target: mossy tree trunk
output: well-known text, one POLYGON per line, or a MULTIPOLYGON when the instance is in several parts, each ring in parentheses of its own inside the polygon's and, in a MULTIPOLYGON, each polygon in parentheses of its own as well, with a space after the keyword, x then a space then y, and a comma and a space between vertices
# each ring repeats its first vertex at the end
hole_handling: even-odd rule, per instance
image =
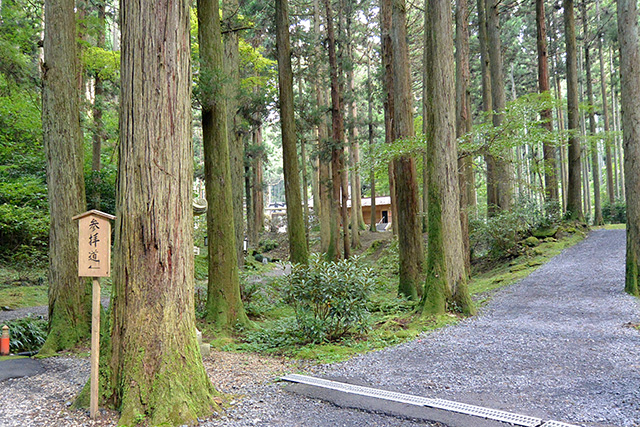
POLYGON ((193 229, 192 206, 193 154, 191 138, 191 88, 188 1, 146 0, 123 3, 120 18, 122 27, 120 136, 118 173, 116 234, 111 342, 110 381, 102 393, 121 412, 120 425, 135 425, 143 422, 152 425, 196 424, 198 417, 210 415, 215 406, 213 399, 215 391, 204 370, 195 332, 193 265, 193 229))
POLYGON ((283 162, 285 189, 285 195, 287 207, 287 226, 289 240, 290 258, 291 262, 306 264, 308 259, 308 250, 302 205, 297 151, 296 144, 297 139, 295 127, 293 97, 293 76, 291 64, 291 52, 289 30, 288 0, 276 0, 276 39, 278 66, 279 98, 283 156, 283 162))
POLYGON ((203 143, 205 160, 205 177, 206 195, 209 205, 207 212, 208 250, 208 271, 207 320, 215 325, 216 329, 228 333, 238 324, 249 323, 241 301, 232 198, 232 179, 229 154, 224 86, 220 80, 223 68, 223 51, 221 37, 218 1, 200 0, 198 4, 198 15, 200 50, 200 85, 202 112, 203 143))
POLYGON ((566 61, 567 83, 568 113, 568 129, 570 133, 568 141, 568 167, 567 200, 567 212, 570 218, 575 220, 584 221, 581 192, 582 188, 581 155, 581 150, 579 138, 579 132, 580 128, 579 121, 578 81, 577 46, 575 28, 574 0, 563 0, 565 36, 566 40, 566 61))
POLYGON ((90 336, 90 291, 87 280, 79 278, 77 262, 78 228, 72 217, 86 210, 85 188, 83 170, 83 140, 80 126, 78 80, 79 67, 76 37, 76 24, 73 0, 47 0, 44 5, 45 19, 43 78, 43 108, 42 117, 44 146, 47 162, 47 179, 50 219, 49 252, 49 335, 40 353, 45 354, 72 347, 82 340, 90 336))
POLYGON ((424 294, 421 304, 423 314, 437 314, 449 309, 455 309, 467 314, 474 314, 474 307, 468 291, 464 258, 460 215, 455 118, 454 48, 451 30, 452 22, 450 2, 446 0, 425 0, 425 8, 428 18, 428 23, 425 29, 429 35, 427 47, 430 59, 427 69, 427 110, 428 129, 427 166, 429 174, 428 192, 429 202, 428 253, 424 294))
POLYGON ((640 296, 640 175, 638 171, 640 167, 640 104, 640 45, 638 31, 638 6, 636 0, 618 0, 617 4, 618 22, 618 30, 620 45, 621 101, 622 113, 622 123, 624 150, 624 161, 627 215, 626 279, 625 290, 632 295, 640 296))

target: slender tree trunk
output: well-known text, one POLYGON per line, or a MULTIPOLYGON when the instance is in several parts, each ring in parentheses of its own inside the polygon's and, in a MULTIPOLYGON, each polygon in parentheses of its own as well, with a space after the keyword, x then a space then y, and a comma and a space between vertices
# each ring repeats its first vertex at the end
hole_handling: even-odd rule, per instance
MULTIPOLYGON (((120 130, 114 282, 112 305, 110 376, 104 395, 121 411, 120 425, 139 424, 141 415, 150 425, 175 425, 196 423, 199 417, 209 415, 216 406, 212 396, 215 392, 204 370, 195 332, 192 198, 193 174, 193 146, 191 140, 191 87, 189 33, 189 1, 157 1, 123 2, 120 16, 123 36, 122 51, 120 130)), ((200 0, 198 12, 210 18, 200 22, 212 21, 217 15, 212 13, 213 3, 209 9, 200 0)))
MULTIPOLYGON (((540 93, 549 92, 550 88, 549 81, 548 60, 546 26, 544 4, 544 0, 536 0, 537 45, 538 59, 538 80, 540 93)), ((545 200, 548 202, 557 202, 559 198, 558 195, 558 183, 556 175, 556 148, 548 141, 543 142, 545 200)), ((541 112, 541 117, 544 121, 543 126, 549 133, 553 132, 552 113, 552 109, 546 109, 541 112)))
MULTIPOLYGON (((477 0, 478 18, 478 36, 480 48, 481 71, 482 79, 482 107, 485 114, 490 115, 493 110, 491 93, 492 91, 491 84, 490 63, 488 49, 488 42, 486 12, 486 0, 477 0)), ((498 203, 496 189, 495 166, 495 161, 494 156, 488 152, 484 156, 486 167, 487 208, 487 214, 492 216, 495 212, 495 208, 498 203)))
POLYGON ((456 133, 455 128, 454 67, 451 8, 449 0, 427 0, 424 5, 429 21, 425 30, 430 36, 427 48, 431 59, 428 66, 428 84, 429 102, 427 119, 429 123, 428 141, 429 203, 428 255, 424 297, 420 303, 424 314, 437 314, 449 309, 457 309, 466 314, 472 314, 475 310, 468 291, 463 250, 464 250, 460 218, 460 197, 458 183, 456 133))
MULTIPOLYGON (((415 160, 408 156, 401 156, 394 161, 396 194, 398 215, 397 219, 400 268, 399 273, 399 294, 416 300, 421 294, 420 283, 424 256, 420 221, 417 179, 415 160)), ((413 119, 412 98, 407 39, 406 16, 406 6, 404 0, 394 0, 392 6, 392 21, 391 34, 393 53, 393 88, 392 95, 394 99, 393 132, 394 140, 415 137, 413 119)))
POLYGON ((239 131, 240 119, 238 112, 238 103, 240 82, 239 71, 240 64, 239 43, 239 35, 237 29, 239 25, 239 5, 238 0, 222 0, 222 18, 225 31, 223 36, 224 54, 224 82, 226 97, 228 144, 230 156, 234 227, 238 265, 242 266, 244 262, 243 244, 244 240, 244 228, 243 201, 244 191, 243 187, 244 179, 244 143, 239 131))
MULTIPOLYGON (((503 112, 506 105, 506 97, 505 92, 501 41, 500 36, 500 20, 498 8, 500 4, 500 0, 488 0, 489 7, 486 9, 487 17, 488 51, 490 58, 491 87, 493 114, 493 123, 494 127, 498 127, 502 125, 503 119, 503 112)), ((512 173, 510 164, 512 159, 511 151, 507 151, 504 155, 502 159, 496 158, 494 163, 495 179, 495 185, 497 208, 501 211, 507 211, 511 208, 512 198, 512 173)))
MULTIPOLYGON (((472 124, 470 94, 469 85, 470 77, 469 58, 470 54, 469 39, 469 13, 467 0, 457 0, 455 17, 456 23, 456 47, 455 51, 456 69, 455 87, 456 91, 456 136, 458 140, 471 131, 472 124)), ((472 157, 468 154, 458 158, 460 206, 461 231, 465 269, 467 276, 471 274, 471 259, 469 235, 469 214, 472 204, 475 199, 475 188, 472 157)))
MULTIPOLYGON (((98 72, 94 78, 94 99, 92 115, 93 119, 92 146, 92 167, 93 191, 91 195, 91 206, 95 209, 100 209, 100 201, 101 197, 100 190, 101 179, 100 175, 101 163, 101 151, 102 143, 105 139, 104 134, 103 112, 104 102, 104 83, 98 72)), ((96 46, 100 48, 105 48, 105 2, 102 1, 97 3, 98 21, 96 46)))
MULTIPOLYGON (((597 34, 597 39, 599 60, 600 72, 600 85, 602 101, 602 110, 604 121, 604 136, 602 140, 605 150, 606 179, 608 200, 611 206, 615 203, 615 194, 613 178, 612 153, 611 145, 609 136, 610 126, 610 122, 606 84, 606 73, 604 64, 603 43, 601 34, 597 34)), ((598 27, 600 27, 600 4, 598 0, 596 0, 597 16, 598 27)))
MULTIPOLYGON (((394 70, 394 65, 391 33, 392 29, 392 0, 381 0, 380 5, 381 51, 383 74, 383 102, 385 126, 385 143, 389 144, 393 142, 393 118, 395 113, 394 98, 392 94, 394 70)), ((391 203, 392 230, 394 235, 398 235, 398 213, 396 195, 395 175, 393 161, 388 166, 389 188, 391 203)))
POLYGON ((615 195, 616 198, 620 197, 620 190, 618 174, 619 170, 618 161, 618 139, 617 134, 620 130, 618 108, 618 102, 616 94, 616 87, 614 74, 613 59, 614 51, 612 47, 610 47, 609 64, 609 73, 611 77, 611 88, 612 110, 612 120, 614 135, 612 143, 613 176, 615 195))
POLYGON ((579 138, 578 86, 578 75, 576 35, 575 30, 574 0, 563 0, 566 44, 567 91, 568 103, 568 129, 570 133, 568 144, 568 175, 567 202, 567 212, 570 218, 579 221, 584 221, 584 217, 582 208, 581 189, 581 150, 579 138))
POLYGON ((369 151, 369 155, 372 165, 370 171, 371 202, 370 204, 371 208, 370 219, 370 232, 377 232, 376 223, 377 219, 376 210, 376 191, 375 168, 373 164, 374 142, 373 103, 373 88, 371 76, 371 60, 372 46, 370 46, 367 64, 367 82, 368 104, 368 131, 369 151))
POLYGON ((585 39, 584 48, 584 61, 586 73, 587 100, 590 107, 589 112, 589 136, 591 140, 590 149, 591 147, 591 163, 594 197, 594 214, 593 225, 603 225, 604 221, 602 215, 600 187, 600 176, 599 153, 596 135, 596 126, 594 108, 595 110, 595 103, 593 91, 593 85, 591 69, 591 60, 589 44, 590 36, 588 29, 587 7, 584 1, 582 4, 583 30, 583 38, 585 39))
POLYGON ((620 58, 622 122, 624 145, 627 218, 626 275, 625 290, 632 295, 640 296, 640 175, 638 171, 640 163, 640 90, 640 46, 638 32, 638 6, 636 0, 617 0, 618 30, 620 46, 620 58))
POLYGON ((198 5, 200 71, 203 141, 205 161, 205 176, 206 196, 209 206, 207 210, 208 252, 208 276, 207 319, 216 329, 228 334, 237 323, 244 324, 248 322, 241 299, 233 210, 232 178, 228 144, 226 96, 221 80, 223 65, 223 49, 221 39, 219 11, 217 0, 199 0, 198 5))
MULTIPOLYGON (((255 234, 253 240, 254 246, 257 246, 259 233, 263 232, 264 226, 264 217, 263 166, 263 156, 262 149, 259 149, 258 153, 253 160, 252 197, 253 198, 254 222, 253 230, 255 234)), ((253 133, 253 144, 257 147, 262 147, 262 124, 258 124, 253 133)))
POLYGON ((296 136, 293 103, 293 77, 291 65, 291 50, 289 36, 288 0, 276 0, 276 40, 278 60, 278 70, 280 114, 282 137, 285 189, 285 193, 287 208, 287 218, 290 254, 290 260, 294 263, 301 263, 306 264, 308 259, 308 253, 302 209, 298 160, 296 145, 296 136))
POLYGON ((49 333, 40 354, 48 354, 72 347, 89 336, 90 324, 90 300, 86 278, 78 278, 77 254, 78 228, 72 217, 86 210, 85 188, 83 170, 83 141, 80 124, 77 78, 79 69, 74 8, 74 0, 46 0, 44 7, 45 21, 43 77, 43 109, 42 116, 44 148, 47 161, 47 181, 50 219, 48 280, 49 284, 49 333))
MULTIPOLYGON (((331 158, 332 195, 332 233, 335 237, 330 240, 337 242, 339 231, 338 216, 342 222, 344 259, 349 258, 350 252, 348 222, 346 200, 343 187, 344 161, 344 124, 341 91, 338 73, 338 68, 336 48, 336 42, 333 23, 333 14, 331 6, 331 0, 324 0, 326 12, 328 41, 329 63, 331 82, 332 143, 331 158)), ((333 259, 340 259, 339 250, 336 245, 334 251, 329 252, 333 259)))
MULTIPOLYGON (((336 249, 338 245, 337 241, 338 237, 337 232, 334 236, 332 233, 332 222, 331 218, 334 214, 331 210, 331 195, 329 186, 331 178, 330 163, 330 149, 328 146, 328 130, 326 114, 327 108, 326 98, 322 89, 323 83, 320 77, 322 73, 318 72, 314 81, 317 108, 319 113, 320 119, 317 127, 318 143, 318 154, 319 206, 314 207, 319 217, 320 227, 321 252, 328 254, 331 259, 334 256, 330 254, 330 247, 336 249)), ((320 37, 320 18, 321 20, 319 0, 314 0, 314 32, 316 37, 320 37)), ((318 66, 322 69, 322 65, 325 59, 322 55, 321 43, 316 39, 315 54, 315 60, 318 66)))

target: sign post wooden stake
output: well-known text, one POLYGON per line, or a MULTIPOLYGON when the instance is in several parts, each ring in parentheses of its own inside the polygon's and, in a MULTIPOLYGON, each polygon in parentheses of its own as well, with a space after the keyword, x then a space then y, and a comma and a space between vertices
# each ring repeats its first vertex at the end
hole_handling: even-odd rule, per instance
POLYGON ((79 230, 79 240, 78 261, 79 277, 92 277, 92 321, 91 354, 90 395, 90 417, 96 419, 98 410, 99 390, 99 363, 100 329, 100 319, 101 297, 99 277, 110 277, 111 227, 110 220, 116 219, 114 216, 96 210, 92 210, 76 216, 72 220, 78 220, 79 230))

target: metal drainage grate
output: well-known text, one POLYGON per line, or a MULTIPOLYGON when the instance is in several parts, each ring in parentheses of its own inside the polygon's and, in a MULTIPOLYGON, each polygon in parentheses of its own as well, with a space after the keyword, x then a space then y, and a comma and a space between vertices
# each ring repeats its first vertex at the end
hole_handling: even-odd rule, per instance
POLYGON ((576 427, 575 425, 569 424, 564 423, 556 421, 547 421, 541 426, 539 427, 576 427))
POLYGON ((544 423, 543 419, 508 412, 440 399, 434 399, 360 386, 296 374, 291 374, 281 378, 282 380, 292 382, 310 385, 358 395, 377 398, 419 406, 425 406, 503 422, 525 427, 577 427, 572 425, 554 421, 548 421, 544 423))

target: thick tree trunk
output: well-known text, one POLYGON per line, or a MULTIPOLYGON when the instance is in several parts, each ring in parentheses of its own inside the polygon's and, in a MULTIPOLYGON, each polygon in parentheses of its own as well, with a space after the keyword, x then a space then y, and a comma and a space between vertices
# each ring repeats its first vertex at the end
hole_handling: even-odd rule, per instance
MULTIPOLYGON (((421 282, 422 264, 424 260, 420 218, 419 213, 419 202, 416 167, 414 158, 407 156, 401 156, 394 161, 396 198, 398 211, 397 223, 400 267, 398 293, 409 298, 416 299, 421 295, 421 282)), ((393 53, 393 89, 391 93, 394 99, 393 132, 394 140, 409 139, 415 136, 413 120, 412 95, 407 41, 406 12, 405 0, 393 0, 391 34, 393 53)))
POLYGON ((44 7, 45 21, 43 77, 43 110, 42 117, 44 146, 47 162, 47 181, 50 219, 48 280, 49 284, 49 334, 40 354, 48 354, 72 347, 89 336, 91 310, 88 284, 85 278, 79 278, 77 262, 78 228, 72 217, 86 210, 85 188, 83 170, 83 140, 80 127, 79 100, 77 81, 79 67, 76 37, 76 25, 73 0, 47 0, 44 7))
POLYGON ((209 205, 207 212, 208 250, 208 274, 207 319, 216 329, 228 334, 237 323, 244 324, 248 322, 241 300, 233 210, 232 179, 228 143, 226 97, 224 86, 220 80, 223 67, 223 52, 217 2, 213 0, 214 5, 210 4, 211 0, 199 0, 198 5, 199 38, 200 44, 200 81, 202 113, 203 144, 204 148, 206 197, 209 205))
POLYGON ((594 110, 595 106, 591 68, 590 50, 588 41, 590 37, 588 29, 587 9, 585 1, 582 5, 583 30, 584 46, 584 64, 586 73, 587 100, 590 107, 588 114, 589 118, 589 136, 591 140, 590 149, 591 147, 591 168, 593 184, 594 200, 594 214, 593 225, 604 225, 602 214, 600 188, 600 176, 599 153, 596 136, 596 129, 595 114, 594 110))
POLYGON ((460 219, 460 201, 457 166, 457 150, 455 124, 454 49, 451 31, 452 23, 450 3, 448 0, 427 0, 424 5, 429 20, 427 28, 429 39, 428 49, 431 59, 428 66, 428 84, 429 102, 427 119, 429 123, 427 156, 429 176, 429 204, 428 253, 424 296, 421 302, 423 313, 428 314, 444 313, 446 309, 459 310, 466 314, 472 314, 475 310, 468 291, 463 250, 464 248, 460 219))
POLYGON ((293 103, 293 77, 291 65, 291 50, 289 38, 289 27, 288 0, 276 0, 276 39, 278 62, 278 70, 280 113, 282 135, 285 193, 287 208, 287 219, 290 255, 291 262, 306 264, 308 259, 308 253, 302 207, 298 161, 296 142, 296 136, 293 103))
POLYGON ((239 48, 239 35, 237 29, 239 25, 239 5, 238 0, 222 0, 222 18, 225 31, 223 36, 224 54, 224 83, 226 98, 227 122, 227 129, 231 171, 231 178, 233 201, 233 214, 238 265, 242 266, 244 262, 243 246, 244 242, 244 226, 243 203, 244 191, 243 187, 244 179, 244 144, 239 130, 240 118, 238 111, 240 79, 239 74, 240 59, 239 48))
MULTIPOLYGON (((121 17, 123 40, 121 82, 120 132, 114 282, 112 305, 110 380, 104 394, 121 413, 119 425, 134 425, 143 420, 151 425, 175 425, 196 423, 198 418, 210 414, 215 406, 213 399, 214 390, 204 370, 195 332, 192 220, 193 148, 191 140, 191 88, 188 1, 157 1, 123 2, 121 17)), ((201 0, 198 10, 201 14, 207 9, 201 0)), ((209 11, 209 18, 218 16, 209 11)))
POLYGON ((584 221, 582 206, 581 189, 581 182, 582 178, 581 167, 581 150, 579 138, 579 134, 580 128, 579 124, 578 97, 578 72, 577 49, 575 27, 574 4, 574 0, 563 0, 566 47, 567 88, 568 106, 568 129, 570 133, 568 141, 568 167, 567 212, 570 218, 575 220, 584 221))
MULTIPOLYGON (((460 138, 470 132, 472 127, 471 104, 469 85, 470 77, 469 58, 470 54, 469 41, 469 13, 467 0, 457 0, 455 16, 456 26, 456 47, 455 51, 456 71, 455 87, 456 91, 456 138, 460 138)), ((475 204, 475 182, 473 168, 473 163, 471 155, 464 155, 458 159, 461 227, 464 261, 467 277, 471 272, 471 259, 469 235, 469 215, 475 204)))
MULTIPOLYGON (((338 66, 336 48, 336 41, 333 23, 333 14, 330 0, 324 0, 326 13, 330 76, 331 80, 331 89, 332 143, 331 159, 332 194, 331 202, 332 210, 331 231, 333 236, 330 242, 336 242, 339 231, 338 216, 342 226, 344 259, 349 258, 350 253, 348 219, 346 201, 347 197, 345 193, 346 188, 343 184, 345 171, 344 162, 344 122, 341 89, 338 74, 338 66)), ((340 259, 339 249, 336 245, 334 251, 328 251, 328 256, 333 259, 340 259)))
POLYGON ((617 0, 618 28, 620 47, 621 101, 623 137, 624 141, 625 175, 627 218, 626 275, 625 290, 632 295, 640 296, 640 175, 638 171, 640 167, 640 99, 640 46, 638 32, 638 6, 636 0, 617 0))
MULTIPOLYGON (((540 93, 549 92, 550 88, 549 77, 546 26, 544 0, 536 0, 537 45, 538 61, 538 81, 540 93)), ((550 142, 546 141, 543 144, 545 202, 558 202, 559 199, 558 182, 556 174, 556 149, 550 142)), ((549 133, 553 132, 552 113, 552 109, 544 109, 540 114, 544 122, 543 126, 549 133)))

